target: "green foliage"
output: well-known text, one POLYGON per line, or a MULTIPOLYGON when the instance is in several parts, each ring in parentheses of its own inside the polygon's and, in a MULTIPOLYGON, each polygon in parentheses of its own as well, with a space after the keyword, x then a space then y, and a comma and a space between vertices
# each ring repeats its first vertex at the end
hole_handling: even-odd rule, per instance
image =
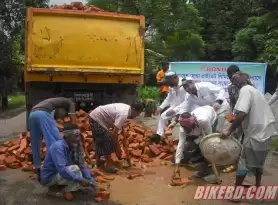
POLYGON ((9 77, 17 71, 17 65, 21 63, 24 55, 24 38, 26 10, 27 7, 47 7, 50 0, 24 0, 26 1, 18 0, 2 0, 0 7, 1 11, 0 22, 0 42, 1 40, 0 49, 0 69, 1 73, 7 77, 9 77))
POLYGON ((278 140, 277 139, 273 139, 275 140, 272 140, 271 147, 278 151, 278 140))
POLYGON ((265 51, 263 57, 270 65, 278 65, 278 28, 277 28, 268 33, 267 37, 266 38, 265 47, 265 51))
POLYGON ((140 99, 143 101, 147 99, 153 99, 157 101, 159 100, 159 91, 158 87, 152 86, 154 87, 150 86, 141 86, 137 87, 137 93, 140 99))
MULTIPOLYGON (((192 5, 183 0, 107 0, 88 0, 88 4, 94 5, 108 11, 137 15, 144 15, 146 20, 145 48, 165 56, 171 60, 199 60, 204 53, 204 43, 200 34, 201 26, 201 19, 198 10, 192 5)), ((158 57, 147 52, 145 58, 147 72, 155 71, 159 67, 159 63, 165 58, 158 57)))
POLYGON ((254 0, 255 3, 252 6, 252 11, 248 19, 245 27, 241 29, 237 32, 235 40, 233 43, 233 53, 236 60, 241 61, 258 61, 265 62, 269 64, 269 68, 273 69, 273 73, 277 69, 278 61, 278 40, 277 42, 278 34, 278 1, 276 0, 271 1, 261 0, 254 0))
POLYGON ((15 95, 10 95, 9 98, 9 108, 13 108, 18 107, 25 104, 25 95, 19 94, 13 94, 15 95))
POLYGON ((192 0, 193 3, 198 9, 203 20, 201 33, 206 44, 205 48, 206 52, 202 59, 204 60, 221 61, 225 61, 232 60, 233 58, 231 49, 235 34, 236 31, 244 26, 250 9, 250 2, 253 0, 192 0))

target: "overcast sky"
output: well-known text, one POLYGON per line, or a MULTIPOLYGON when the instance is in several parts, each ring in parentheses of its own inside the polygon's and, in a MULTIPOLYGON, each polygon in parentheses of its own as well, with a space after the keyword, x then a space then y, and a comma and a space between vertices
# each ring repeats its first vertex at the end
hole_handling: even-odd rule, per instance
POLYGON ((74 2, 81 2, 86 3, 86 0, 50 0, 50 5, 56 4, 60 4, 74 2))

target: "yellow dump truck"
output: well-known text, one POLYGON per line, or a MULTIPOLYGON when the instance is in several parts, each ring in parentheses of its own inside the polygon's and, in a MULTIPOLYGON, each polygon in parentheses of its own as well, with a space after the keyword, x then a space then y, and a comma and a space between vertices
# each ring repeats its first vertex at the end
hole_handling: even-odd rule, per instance
POLYGON ((136 85, 143 85, 144 77, 144 39, 145 23, 144 16, 136 16, 105 12, 91 12, 76 10, 50 9, 29 8, 27 11, 26 32, 26 51, 25 68, 26 106, 28 111, 38 102, 47 98, 58 96, 62 96, 72 98, 76 103, 77 109, 82 106, 92 109, 96 106, 114 102, 118 102, 131 103, 136 97, 136 85))

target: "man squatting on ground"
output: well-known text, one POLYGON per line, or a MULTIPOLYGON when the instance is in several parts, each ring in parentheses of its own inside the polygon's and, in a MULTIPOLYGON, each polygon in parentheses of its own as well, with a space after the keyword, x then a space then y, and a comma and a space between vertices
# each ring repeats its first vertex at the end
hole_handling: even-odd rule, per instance
POLYGON ((33 163, 35 167, 36 171, 38 175, 38 179, 40 179, 39 174, 40 176, 40 163, 41 159, 40 154, 40 150, 43 136, 45 140, 47 151, 53 143, 61 139, 59 131, 56 126, 56 122, 51 113, 55 110, 56 117, 64 118, 68 114, 71 118, 72 122, 74 123, 76 118, 75 113, 75 104, 69 99, 62 97, 58 97, 56 98, 50 98, 43 101, 39 103, 33 107, 29 116, 29 127, 31 138, 31 143, 33 158, 33 163))
POLYGON ((41 184, 49 187, 49 195, 54 193, 57 197, 57 192, 51 192, 51 187, 58 185, 64 185, 66 186, 61 194, 71 194, 70 192, 76 191, 80 189, 88 189, 95 193, 97 190, 97 186, 94 179, 91 175, 89 170, 84 163, 82 164, 75 164, 72 159, 74 158, 73 154, 75 148, 79 146, 80 136, 80 132, 78 128, 75 124, 66 124, 64 127, 64 140, 61 139, 53 143, 47 151, 47 152, 41 172, 40 180, 41 184))
POLYGON ((167 126, 167 121, 175 117, 175 113, 171 114, 170 116, 168 112, 172 110, 183 102, 186 95, 185 90, 181 87, 182 83, 182 79, 178 77, 176 73, 171 71, 170 71, 165 74, 165 77, 163 81, 163 82, 168 84, 169 85, 169 89, 167 97, 159 107, 156 112, 157 115, 161 114, 158 122, 157 133, 150 137, 154 141, 159 141, 163 138, 164 132, 167 126), (169 109, 165 110, 161 115, 162 110, 169 105, 169 109))
POLYGON ((114 166, 114 161, 118 161, 118 159, 114 160, 110 157, 112 153, 116 152, 117 156, 116 158, 120 157, 121 150, 118 141, 118 133, 122 128, 125 122, 128 118, 131 119, 136 117, 140 115, 140 114, 144 109, 144 104, 138 101, 132 104, 131 106, 123 103, 116 103, 100 106, 93 110, 90 114, 90 123, 94 140, 95 149, 96 153, 96 160, 97 166, 100 166, 100 157, 104 156, 106 159, 106 171, 110 173, 114 173, 119 170, 114 166))
POLYGON ((226 131, 225 129, 221 134, 223 138, 228 138, 239 125, 243 127, 244 136, 243 147, 242 152, 237 165, 236 179, 235 186, 241 186, 247 174, 251 172, 255 175, 256 179, 256 186, 260 186, 263 172, 263 168, 271 143, 271 137, 277 134, 274 123, 275 123, 275 119, 271 110, 265 98, 257 89, 250 85, 248 85, 249 77, 247 73, 238 72, 233 75, 232 80, 233 85, 237 86, 240 90, 239 95, 237 102, 234 108, 235 119, 226 131))
MULTIPOLYGON (((203 106, 197 108, 190 113, 188 112, 181 114, 179 118, 180 128, 179 140, 176 152, 175 159, 175 167, 173 175, 174 178, 178 173, 180 175, 179 166, 183 157, 184 150, 186 145, 186 147, 192 146, 193 141, 198 141, 197 144, 199 144, 200 139, 205 135, 210 134, 214 132, 214 127, 217 117, 217 115, 213 107, 209 106, 203 106)), ((200 178, 208 176, 210 174, 206 165, 203 169, 193 175, 200 178)), ((204 164, 207 165, 207 163, 204 164)))

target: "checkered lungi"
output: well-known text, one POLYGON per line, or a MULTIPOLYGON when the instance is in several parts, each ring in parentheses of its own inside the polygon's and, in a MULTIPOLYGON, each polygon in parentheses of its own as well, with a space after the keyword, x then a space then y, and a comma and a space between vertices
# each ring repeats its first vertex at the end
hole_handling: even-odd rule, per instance
POLYGON ((90 119, 90 123, 94 140, 95 150, 97 158, 98 157, 110 155, 112 153, 116 151, 115 146, 114 140, 110 134, 107 129, 103 128, 99 123, 92 119, 90 119))

